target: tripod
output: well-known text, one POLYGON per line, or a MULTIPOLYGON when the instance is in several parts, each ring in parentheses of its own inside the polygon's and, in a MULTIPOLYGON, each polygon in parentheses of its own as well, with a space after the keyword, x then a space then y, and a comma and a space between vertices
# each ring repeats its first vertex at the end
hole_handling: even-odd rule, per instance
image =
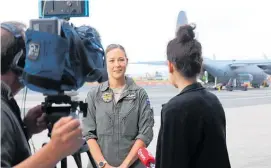
MULTIPOLYGON (((47 119, 48 136, 49 138, 51 137, 51 133, 54 123, 55 123, 62 117, 68 116, 72 114, 72 115, 76 115, 76 111, 78 106, 80 107, 80 111, 84 112, 83 113, 83 117, 86 117, 87 113, 87 103, 72 101, 70 96, 62 94, 58 94, 60 95, 54 95, 45 97, 45 102, 42 102, 42 107, 43 111, 45 111, 47 119), (61 103, 69 104, 69 106, 62 106, 52 107, 52 103, 59 104, 63 104, 61 103)), ((96 168, 96 165, 94 160, 90 153, 86 141, 85 144, 76 152, 72 155, 76 163, 78 168, 82 168, 81 155, 81 153, 86 152, 90 160, 92 165, 96 168)), ((67 168, 67 159, 65 156, 65 158, 61 160, 61 168, 67 168)))

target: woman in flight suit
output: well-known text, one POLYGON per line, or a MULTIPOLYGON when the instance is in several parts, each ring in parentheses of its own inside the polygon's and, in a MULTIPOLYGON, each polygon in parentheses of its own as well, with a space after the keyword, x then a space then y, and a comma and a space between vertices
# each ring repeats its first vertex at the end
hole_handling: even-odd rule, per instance
MULTIPOLYGON (((121 45, 115 44, 110 44, 106 50, 106 56, 107 68, 109 80, 91 89, 87 95, 88 111, 87 117, 83 119, 83 134, 87 141, 91 155, 93 156, 98 168, 110 168, 114 167, 125 168, 137 168, 144 167, 138 159, 137 156, 137 152, 140 147, 147 147, 153 139, 153 134, 154 118, 152 109, 147 94, 144 89, 136 85, 132 79, 125 76, 125 73, 128 61, 125 50, 121 45)), ((91 163, 89 163, 88 168, 92 167, 91 163)))
POLYGON ((206 90, 201 84, 197 82, 197 78, 202 68, 202 64, 203 60, 202 55, 202 48, 200 43, 195 39, 195 35, 193 31, 195 27, 188 25, 179 28, 175 38, 168 43, 167 50, 167 54, 169 75, 169 79, 172 85, 179 89, 179 93, 163 105, 161 113, 161 125, 158 137, 156 152, 156 168, 231 168, 226 143, 226 122, 224 110, 218 98, 212 93, 206 90))

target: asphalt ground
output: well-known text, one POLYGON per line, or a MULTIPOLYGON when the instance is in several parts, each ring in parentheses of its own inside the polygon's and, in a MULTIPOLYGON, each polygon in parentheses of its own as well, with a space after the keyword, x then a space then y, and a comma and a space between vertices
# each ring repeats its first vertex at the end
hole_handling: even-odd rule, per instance
MULTIPOLYGON (((271 88, 263 88, 261 89, 254 89, 246 91, 242 91, 236 90, 231 92, 227 91, 211 91, 216 94, 222 103, 225 109, 227 126, 227 142, 231 163, 233 168, 271 168, 271 98, 271 88)), ((178 94, 178 90, 170 86, 146 86, 145 88, 150 98, 150 102, 154 109, 155 120, 154 133, 154 139, 148 148, 151 153, 155 155, 155 150, 158 132, 160 125, 160 116, 161 104, 165 103, 172 97, 178 94)), ((44 101, 42 94, 30 91, 27 95, 25 105, 26 111, 31 107, 44 101)), ((47 136, 47 130, 46 130, 32 138, 36 150, 38 150, 44 142, 48 142, 50 140, 47 136)), ((90 86, 86 86, 80 90, 79 96, 81 100, 85 99, 88 90, 90 86)), ((71 156, 68 156, 68 168, 76 168, 76 164, 71 156)), ((86 153, 82 153, 82 159, 83 167, 86 167, 88 160, 86 153)), ((19 106, 21 106, 22 100, 22 91, 15 97, 18 101, 19 106)))

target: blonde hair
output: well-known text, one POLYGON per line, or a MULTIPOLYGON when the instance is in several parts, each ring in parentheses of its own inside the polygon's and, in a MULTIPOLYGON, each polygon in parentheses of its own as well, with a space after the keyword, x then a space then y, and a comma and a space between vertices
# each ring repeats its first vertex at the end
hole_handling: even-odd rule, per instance
POLYGON ((119 44, 111 44, 109 45, 108 45, 105 51, 105 55, 106 54, 112 50, 117 48, 121 49, 124 53, 127 58, 127 56, 126 52, 123 46, 119 44))

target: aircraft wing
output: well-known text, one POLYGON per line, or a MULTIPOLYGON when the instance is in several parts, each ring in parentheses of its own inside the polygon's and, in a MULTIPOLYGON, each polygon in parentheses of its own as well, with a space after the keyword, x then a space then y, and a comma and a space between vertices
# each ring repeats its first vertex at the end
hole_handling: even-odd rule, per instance
POLYGON ((271 63, 269 64, 257 64, 258 67, 262 69, 264 69, 271 68, 271 63))
POLYGON ((148 61, 144 62, 132 62, 128 64, 141 64, 154 65, 167 65, 167 62, 165 61, 148 61))
POLYGON ((236 69, 242 67, 248 66, 251 65, 255 65, 262 69, 264 73, 265 72, 267 74, 271 75, 271 62, 267 62, 263 63, 233 63, 228 65, 233 69, 236 69))
POLYGON ((235 63, 233 64, 229 64, 230 67, 234 69, 235 68, 243 67, 248 65, 249 64, 239 63, 235 63))
POLYGON ((243 62, 229 64, 229 65, 231 68, 235 68, 242 67, 250 65, 255 65, 259 67, 260 68, 271 67, 271 61, 269 62, 261 62, 263 63, 259 62, 260 63, 254 62, 250 62, 244 63, 246 62, 241 63, 243 62))

